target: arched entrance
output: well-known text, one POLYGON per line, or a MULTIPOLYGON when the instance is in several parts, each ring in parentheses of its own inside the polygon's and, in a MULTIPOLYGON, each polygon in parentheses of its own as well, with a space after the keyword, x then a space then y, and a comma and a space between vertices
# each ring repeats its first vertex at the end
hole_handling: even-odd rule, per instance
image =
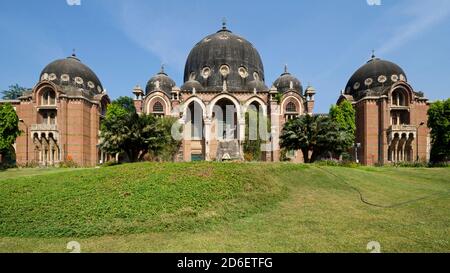
POLYGON ((185 155, 188 155, 188 161, 201 161, 206 159, 205 150, 204 119, 204 112, 202 107, 197 101, 193 101, 188 104, 186 111, 185 128, 185 136, 183 141, 184 147, 184 151, 185 155))
POLYGON ((229 141, 238 139, 238 121, 237 110, 235 104, 230 100, 226 98, 222 98, 214 105, 212 117, 216 124, 216 132, 215 136, 216 136, 218 140, 222 140, 229 141))
POLYGON ((224 97, 219 97, 213 102, 211 120, 212 121, 211 132, 212 137, 210 149, 211 153, 211 158, 218 161, 233 160, 240 160, 242 157, 242 153, 240 137, 241 135, 240 112, 236 103, 234 102, 232 97, 222 96, 224 97))

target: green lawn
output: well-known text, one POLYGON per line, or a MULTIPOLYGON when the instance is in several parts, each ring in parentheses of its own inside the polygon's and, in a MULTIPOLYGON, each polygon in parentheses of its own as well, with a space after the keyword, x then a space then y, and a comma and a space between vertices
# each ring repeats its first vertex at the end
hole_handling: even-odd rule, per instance
POLYGON ((79 241, 83 252, 367 252, 367 243, 378 240, 384 252, 450 252, 450 168, 432 169, 384 168, 355 168, 325 167, 287 164, 253 164, 179 163, 173 164, 139 163, 96 169, 13 170, 0 173, 0 252, 65 252, 68 241, 79 241))

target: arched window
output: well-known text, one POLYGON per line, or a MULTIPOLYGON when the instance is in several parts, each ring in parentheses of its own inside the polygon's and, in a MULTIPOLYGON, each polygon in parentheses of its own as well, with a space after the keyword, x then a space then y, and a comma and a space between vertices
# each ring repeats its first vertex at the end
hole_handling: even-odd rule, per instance
POLYGON ((289 120, 295 119, 299 114, 299 109, 298 111, 296 104, 292 101, 288 103, 285 108, 285 117, 286 121, 289 120))
POLYGON ((187 110, 187 123, 190 127, 191 135, 191 140, 198 140, 203 138, 203 110, 199 103, 196 102, 192 102, 189 106, 187 110))
POLYGON ((407 100, 405 95, 404 92, 403 92, 399 90, 396 90, 392 92, 392 105, 395 106, 407 106, 407 100))
POLYGON ((289 102, 286 107, 286 113, 297 113, 297 108, 295 104, 296 103, 290 102, 289 102))
POLYGON ((56 95, 54 91, 52 90, 48 90, 47 88, 42 94, 42 98, 41 104, 45 106, 52 106, 56 105, 56 95))
POLYGON ((153 106, 153 113, 160 114, 164 113, 164 108, 162 104, 160 103, 162 102, 157 101, 159 102, 156 102, 153 106))

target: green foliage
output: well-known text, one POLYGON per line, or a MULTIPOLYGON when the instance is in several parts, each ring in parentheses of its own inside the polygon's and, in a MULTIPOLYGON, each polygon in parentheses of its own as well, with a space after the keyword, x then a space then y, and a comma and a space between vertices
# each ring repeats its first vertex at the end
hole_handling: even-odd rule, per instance
POLYGON ((355 137, 347 131, 343 130, 336 122, 333 122, 329 117, 305 115, 289 121, 284 126, 280 140, 281 149, 282 148, 289 150, 301 150, 304 156, 305 163, 311 163, 330 153, 340 154, 346 150, 349 142, 355 137), (311 156, 308 155, 312 152, 311 156))
POLYGON ((283 94, 281 93, 277 93, 274 97, 275 101, 279 104, 281 103, 283 96, 283 94))
MULTIPOLYGON (((268 120, 265 116, 262 120, 260 113, 254 109, 249 109, 245 116, 246 122, 245 140, 243 144, 244 155, 245 161, 260 161, 262 156, 261 146, 263 145, 264 141, 262 140, 260 123, 264 123, 268 124, 268 120), (256 139, 250 140, 250 120, 255 121, 256 127, 257 125, 256 132, 256 139)), ((269 126, 265 127, 269 129, 269 126)), ((266 133, 268 132, 263 132, 266 133)))
POLYGON ((431 169, 359 167, 359 169, 298 164, 231 163, 227 164, 201 163, 149 163, 127 164, 109 168, 93 169, 17 169, 0 172, 0 252, 16 253, 31 252, 56 253, 65 252, 67 243, 75 239, 81 243, 83 253, 125 252, 176 253, 190 252, 197 253, 248 252, 255 253, 278 252, 316 252, 327 253, 340 252, 365 253, 367 243, 375 238, 382 243, 382 252, 391 253, 419 252, 446 253, 450 248, 448 227, 450 220, 449 184, 450 168, 431 169), (371 203, 395 208, 385 209, 364 204, 355 188, 371 203))
POLYGON ((22 96, 24 92, 25 92, 29 89, 20 86, 17 84, 9 86, 9 89, 7 90, 2 91, 3 99, 6 100, 15 100, 22 96))
POLYGON ((146 232, 190 231, 203 229, 211 225, 245 217, 267 210, 284 196, 284 187, 269 168, 255 168, 251 165, 241 164, 236 165, 211 163, 138 163, 120 165, 108 168, 69 170, 65 172, 49 170, 50 174, 19 177, 17 174, 7 179, 0 179, 0 236, 27 237, 78 237, 100 236, 110 234, 130 234, 146 232))
POLYGON ((127 111, 129 113, 135 113, 137 112, 135 106, 134 107, 134 102, 132 98, 125 96, 121 97, 120 97, 113 101, 112 104, 117 105, 121 107, 127 111))
POLYGON ((149 155, 151 159, 160 161, 167 160, 173 160, 174 156, 180 147, 181 143, 173 139, 171 135, 171 129, 176 120, 172 118, 164 117, 160 118, 154 115, 148 115, 146 114, 138 115, 132 103, 133 101, 126 97, 122 97, 115 101, 109 106, 104 120, 101 127, 101 149, 111 154, 125 153, 129 161, 134 162, 144 160, 145 156, 149 155))
POLYGON ((21 133, 19 126, 19 119, 12 105, 8 103, 0 105, 0 152, 4 157, 11 153, 12 146, 15 142, 17 138, 21 133))
POLYGON ((59 163, 59 168, 79 168, 79 165, 71 158, 64 160, 63 162, 59 163))
POLYGON ((323 160, 313 163, 317 166, 339 167, 353 168, 357 168, 361 167, 361 165, 353 161, 346 161, 328 160, 323 160))
POLYGON ((438 101, 432 104, 428 112, 429 119, 428 122, 428 127, 431 128, 432 145, 431 156, 431 161, 435 163, 449 161, 450 159, 450 98, 445 101, 438 101))
POLYGON ((426 168, 430 167, 430 164, 423 162, 419 162, 415 161, 417 162, 399 162, 392 164, 393 167, 408 168, 426 168))
POLYGON ((341 104, 331 107, 329 115, 332 121, 336 123, 339 126, 340 130, 347 132, 348 136, 352 136, 354 137, 349 137, 345 139, 345 141, 340 146, 337 156, 339 156, 343 153, 347 151, 353 146, 355 141, 356 125, 356 112, 352 104, 348 101, 343 101, 341 104))
POLYGON ((152 139, 150 146, 149 153, 151 160, 158 161, 175 161, 178 153, 181 147, 181 141, 174 138, 171 133, 173 126, 179 121, 173 117, 161 117, 156 119, 156 127, 155 129, 157 133, 155 138, 152 139))

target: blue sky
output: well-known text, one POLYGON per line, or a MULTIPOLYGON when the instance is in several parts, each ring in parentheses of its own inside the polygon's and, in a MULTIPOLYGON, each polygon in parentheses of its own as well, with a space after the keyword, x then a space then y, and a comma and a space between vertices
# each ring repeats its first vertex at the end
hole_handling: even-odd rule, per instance
POLYGON ((147 0, 81 0, 81 6, 69 6, 66 0, 2 0, 0 4, 0 61, 0 90, 4 90, 10 85, 16 83, 26 87, 32 87, 37 83, 40 72, 51 61, 69 56, 75 47, 78 57, 95 71, 112 98, 125 95, 131 96, 131 90, 137 84, 144 86, 149 78, 158 71, 161 63, 166 64, 166 70, 181 87, 185 61, 192 47, 205 36, 219 30, 222 18, 226 17, 229 29, 246 38, 254 44, 262 56, 266 72, 266 83, 270 86, 283 70, 284 64, 288 64, 290 72, 296 75, 306 87, 309 83, 317 89, 316 112, 326 112, 337 99, 352 73, 370 58, 371 50, 375 48, 377 56, 398 63, 406 72, 410 82, 416 90, 425 92, 426 96, 432 100, 450 97, 450 88, 447 80, 450 76, 450 0, 381 0, 381 5, 369 5, 366 0, 319 0, 315 1, 283 0, 272 1, 260 0, 229 0, 225 1, 207 0, 186 1, 178 0, 151 1, 147 0))

